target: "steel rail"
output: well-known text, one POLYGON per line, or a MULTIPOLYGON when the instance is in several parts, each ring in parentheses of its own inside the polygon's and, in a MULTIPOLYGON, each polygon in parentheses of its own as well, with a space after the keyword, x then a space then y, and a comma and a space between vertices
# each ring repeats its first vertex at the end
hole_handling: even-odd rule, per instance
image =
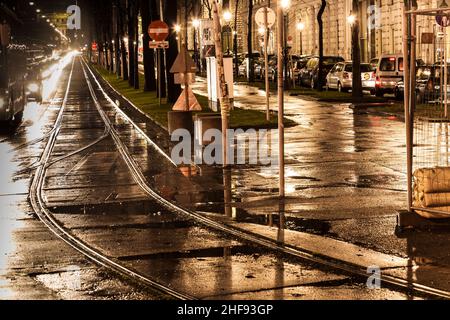
MULTIPOLYGON (((55 128, 49 137, 49 140, 45 148, 41 157, 41 164, 37 169, 30 190, 30 201, 33 209, 39 218, 47 227, 52 232, 70 246, 94 262, 128 278, 142 285, 145 285, 178 299, 185 300, 193 300, 196 298, 176 291, 166 286, 160 284, 114 261, 88 245, 71 234, 56 220, 51 212, 47 209, 42 196, 42 190, 48 162, 55 144, 56 140, 61 128, 62 117, 67 103, 75 61, 74 57, 64 100, 55 123, 55 128)), ((109 122, 104 122, 107 129, 111 128, 109 122)), ((89 91, 92 93, 92 86, 89 91)))
MULTIPOLYGON (((133 178, 146 193, 163 206, 173 211, 195 219, 199 222, 211 228, 275 251, 292 256, 314 263, 328 267, 363 278, 367 278, 367 271, 356 265, 349 263, 332 259, 323 255, 308 252, 288 245, 282 244, 266 237, 218 222, 202 215, 197 212, 186 209, 172 203, 161 196, 151 188, 139 166, 133 158, 115 130, 112 127, 112 135, 114 139, 120 147, 119 150, 124 159, 131 170, 133 178)), ((445 291, 419 284, 410 282, 404 279, 388 275, 383 275, 382 281, 397 289, 411 291, 424 295, 447 299, 450 299, 450 292, 445 291)), ((126 119, 147 141, 151 141, 152 146, 156 144, 145 134, 133 120, 124 113, 104 90, 91 69, 83 59, 83 63, 89 71, 97 86, 104 96, 115 108, 120 113, 124 115, 126 119)), ((158 147, 156 150, 161 153, 165 157, 169 157, 158 147)), ((95 98, 97 104, 98 100, 95 98)))

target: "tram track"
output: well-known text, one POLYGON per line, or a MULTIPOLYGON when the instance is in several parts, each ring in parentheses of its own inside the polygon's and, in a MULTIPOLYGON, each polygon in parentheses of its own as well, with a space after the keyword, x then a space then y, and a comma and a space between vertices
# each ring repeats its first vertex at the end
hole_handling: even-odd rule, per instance
MULTIPOLYGON (((82 253, 93 261, 133 280, 138 283, 149 286, 174 298, 191 300, 196 298, 165 285, 129 268, 117 261, 108 257, 104 254, 78 238, 65 228, 54 216, 46 206, 43 197, 43 186, 47 170, 52 164, 82 152, 86 151, 104 139, 108 136, 112 138, 117 149, 132 175, 133 179, 150 198, 169 211, 189 218, 206 227, 271 251, 353 276, 363 281, 368 278, 366 271, 357 266, 329 259, 325 257, 303 251, 298 248, 291 247, 252 233, 246 232, 216 221, 197 212, 183 208, 167 200, 152 189, 142 171, 111 122, 97 97, 90 76, 94 81, 97 90, 103 93, 105 98, 123 118, 159 152, 163 157, 169 158, 157 145, 132 119, 122 111, 103 89, 90 68, 84 61, 80 61, 89 91, 96 108, 105 126, 104 134, 91 143, 55 160, 49 161, 62 124, 62 119, 70 89, 72 76, 76 57, 72 65, 64 100, 55 123, 55 127, 50 134, 35 174, 30 190, 30 200, 33 208, 40 220, 55 234, 75 249, 82 253)), ((413 292, 423 296, 449 299, 450 293, 414 283, 393 276, 383 275, 383 282, 394 290, 413 292)))

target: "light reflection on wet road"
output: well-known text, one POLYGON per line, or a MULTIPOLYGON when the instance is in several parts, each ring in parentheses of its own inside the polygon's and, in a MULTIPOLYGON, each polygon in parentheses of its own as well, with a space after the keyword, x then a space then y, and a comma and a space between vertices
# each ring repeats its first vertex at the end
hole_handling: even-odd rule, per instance
MULTIPOLYGON (((221 292, 223 298, 271 298, 328 297, 346 293, 348 298, 403 297, 390 292, 373 293, 361 288, 355 288, 348 279, 330 272, 322 272, 308 266, 299 269, 297 264, 271 254, 255 252, 235 240, 224 238, 169 214, 150 201, 146 203, 141 200, 143 196, 125 173, 124 165, 118 157, 111 140, 105 140, 88 153, 75 156, 50 168, 45 191, 49 205, 55 207, 58 218, 79 237, 139 270, 148 273, 173 286, 191 290, 201 297, 217 297, 217 292, 221 292), (333 288, 307 285, 319 281, 329 280, 337 284, 333 288), (112 205, 96 208, 96 204, 108 202, 112 205), (281 286, 291 286, 289 290, 272 289, 281 286), (255 291, 261 291, 259 296, 251 295, 255 291), (200 273, 205 277, 199 281, 197 277, 200 273), (151 247, 152 241, 161 246, 151 247), (135 201, 140 205, 127 206, 135 201)), ((306 221, 311 223, 309 231, 316 233, 319 225, 324 234, 342 236, 404 255, 407 241, 386 237, 392 224, 393 211, 404 204, 403 186, 404 182, 403 165, 402 126, 397 122, 366 115, 356 115, 343 106, 323 106, 311 101, 303 101, 299 104, 298 99, 287 103, 287 113, 300 124, 287 130, 288 188, 290 192, 285 207, 288 223, 294 221, 294 228, 301 228, 306 221), (354 226, 371 219, 370 228, 354 226), (373 243, 384 238, 383 242, 373 243)), ((222 169, 200 167, 198 175, 191 175, 167 163, 167 159, 155 152, 137 132, 115 111, 113 106, 103 98, 101 90, 95 89, 97 96, 124 142, 153 187, 168 199, 190 208, 223 213, 224 199, 222 169)), ((243 168, 232 169, 230 180, 233 214, 239 219, 239 214, 249 221, 274 215, 273 223, 277 223, 278 202, 273 199, 277 191, 276 173, 265 168, 243 168)), ((89 143, 102 134, 103 128, 82 80, 80 64, 77 63, 76 79, 66 118, 53 155, 58 157, 89 143)), ((55 119, 56 109, 50 105, 50 113, 42 112, 39 117, 31 110, 31 129, 8 140, 2 154, 3 159, 21 164, 2 172, 2 186, 6 194, 15 189, 22 194, 22 207, 28 191, 29 174, 22 174, 18 187, 9 184, 18 171, 36 163, 41 150, 35 145, 9 154, 12 144, 16 147, 49 131, 55 119)), ((139 125, 144 131, 152 131, 143 120, 139 125)), ((13 224, 6 234, 11 235, 17 227, 13 224)), ((242 104, 250 103, 241 92, 242 104)), ((10 237, 11 246, 7 254, 15 249, 10 237)))

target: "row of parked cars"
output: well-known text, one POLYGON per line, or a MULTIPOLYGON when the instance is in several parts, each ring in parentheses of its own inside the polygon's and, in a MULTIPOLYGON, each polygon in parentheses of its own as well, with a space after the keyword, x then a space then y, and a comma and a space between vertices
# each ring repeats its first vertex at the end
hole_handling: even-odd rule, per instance
MULTIPOLYGON (((398 54, 388 54, 372 60, 368 63, 361 63, 360 67, 362 84, 363 90, 367 91, 374 95, 381 97, 387 94, 393 94, 399 99, 403 97, 403 78, 404 74, 403 61, 403 56, 398 54)), ((325 56, 323 66, 322 81, 327 89, 332 89, 344 92, 351 90, 353 79, 353 66, 352 61, 345 61, 345 59, 339 56, 325 56)), ((290 78, 302 86, 310 87, 316 89, 319 82, 319 56, 292 56, 289 65, 289 74, 290 78)), ((436 65, 427 65, 420 59, 416 61, 417 71, 417 93, 422 96, 433 97, 437 95, 439 90, 440 75, 442 72, 442 66, 436 65)), ((258 53, 254 61, 255 76, 263 78, 265 74, 264 65, 264 61, 258 53)), ((276 81, 277 75, 277 60, 275 55, 269 56, 269 77, 272 81, 276 81)), ((244 59, 239 68, 239 76, 246 76, 248 59, 244 59)))

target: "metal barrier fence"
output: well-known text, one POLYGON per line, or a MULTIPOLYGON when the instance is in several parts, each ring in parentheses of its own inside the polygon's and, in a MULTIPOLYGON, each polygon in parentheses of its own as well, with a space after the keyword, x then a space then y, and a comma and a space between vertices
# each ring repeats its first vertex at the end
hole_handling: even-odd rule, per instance
POLYGON ((435 219, 450 218, 450 114, 448 96, 450 70, 447 64, 449 48, 447 38, 447 19, 450 23, 450 8, 446 7, 431 9, 418 9, 415 1, 405 1, 403 13, 404 90, 404 94, 407 149, 408 199, 408 211, 414 211, 422 217, 435 219), (416 51, 418 35, 418 28, 416 22, 418 16, 432 16, 438 25, 434 37, 436 51, 433 64, 418 66, 416 62, 416 51))

